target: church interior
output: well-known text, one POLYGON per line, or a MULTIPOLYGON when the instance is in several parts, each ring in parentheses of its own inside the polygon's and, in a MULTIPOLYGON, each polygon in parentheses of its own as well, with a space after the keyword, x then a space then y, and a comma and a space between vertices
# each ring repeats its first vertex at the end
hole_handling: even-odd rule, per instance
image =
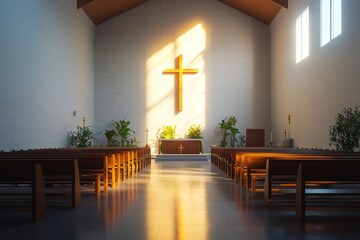
MULTIPOLYGON (((1 191, 17 184, 9 181, 10 171, 0 169, 0 239, 206 239, 356 239, 360 232, 356 227, 359 220, 359 196, 352 196, 349 203, 336 205, 336 199, 307 211, 305 223, 295 220, 294 201, 263 203, 268 179, 264 172, 245 173, 250 166, 242 166, 243 157, 256 158, 266 150, 273 158, 284 157, 280 154, 306 154, 296 158, 318 158, 325 155, 335 161, 340 159, 357 171, 358 148, 351 154, 335 155, 335 145, 331 144, 330 133, 339 113, 345 108, 357 109, 360 105, 360 70, 358 62, 360 55, 359 0, 160 0, 3 0, 0 9, 0 137, 0 165, 15 167, 8 159, 16 160, 18 164, 29 164, 23 158, 33 151, 75 151, 68 137, 81 127, 89 127, 95 135, 91 143, 93 150, 109 148, 110 155, 98 157, 110 164, 104 170, 96 175, 81 172, 81 167, 89 153, 79 149, 72 159, 71 174, 80 166, 79 182, 90 176, 91 185, 81 184, 81 193, 76 193, 76 179, 69 180, 73 186, 71 200, 74 208, 58 206, 46 197, 45 215, 33 223, 35 212, 7 206, 9 197, 1 191), (189 147, 187 136, 191 127, 200 126, 201 131, 200 151, 176 161, 156 160, 156 155, 165 156, 166 144, 159 144, 159 132, 170 126, 174 126, 177 153, 184 155, 189 147), (132 143, 137 150, 127 149, 115 156, 116 147, 111 147, 106 131, 123 122, 130 124, 132 143), (225 160, 219 147, 224 139, 222 124, 229 119, 234 120, 235 129, 245 140, 235 139, 238 151, 225 160), (252 146, 250 132, 261 130, 261 150, 243 150, 252 146), (247 181, 264 183, 263 189, 253 189, 247 181)), ((37 177, 39 165, 46 172, 45 156, 39 154, 31 157, 31 181, 37 177)), ((52 154, 53 162, 63 162, 59 169, 69 163, 69 156, 62 153, 61 158, 52 154)), ((356 181, 357 177, 349 172, 345 181, 356 181)), ((225 144, 225 150, 231 152, 230 145, 225 144)), ((45 191, 48 184, 45 176, 45 191)), ((103 150, 95 153, 100 156, 103 150)))

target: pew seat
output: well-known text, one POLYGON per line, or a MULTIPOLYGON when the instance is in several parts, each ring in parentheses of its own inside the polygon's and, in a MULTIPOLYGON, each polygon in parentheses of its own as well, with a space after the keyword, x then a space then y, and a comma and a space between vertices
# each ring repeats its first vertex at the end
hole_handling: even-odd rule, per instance
MULTIPOLYGON (((76 207, 80 206, 81 197, 80 188, 79 165, 77 159, 69 158, 36 157, 22 156, 16 156, 10 157, 1 155, 0 162, 3 164, 7 163, 9 164, 13 162, 15 165, 12 171, 14 176, 24 174, 30 170, 27 168, 21 168, 16 166, 16 163, 27 164, 34 164, 36 163, 41 165, 43 174, 43 179, 45 183, 45 186, 64 185, 70 185, 71 193, 71 201, 72 207, 76 207)), ((2 173, 4 174, 2 181, 5 182, 11 181, 12 177, 7 175, 2 169, 2 173)), ((65 190, 64 193, 69 191, 65 190)))
POLYGON ((264 196, 266 204, 271 204, 272 200, 273 185, 278 184, 293 184, 294 188, 295 188, 297 173, 298 175, 298 168, 300 164, 310 163, 315 164, 326 164, 322 166, 324 166, 333 162, 339 161, 343 163, 350 161, 360 162, 360 156, 324 156, 321 158, 307 158, 301 159, 275 158, 271 158, 267 160, 266 169, 266 173, 264 189, 264 196))
MULTIPOLYGON (((9 184, 13 186, 23 183, 30 184, 30 192, 23 188, 21 192, 22 195, 29 194, 31 197, 32 221, 36 222, 44 217, 45 209, 44 185, 44 181, 42 168, 40 164, 32 162, 24 161, 0 161, 0 185, 9 184), (22 169, 19 172, 18 169, 22 169)), ((7 191, 7 189, 1 188, 0 192, 2 196, 11 196, 18 195, 18 193, 14 194, 14 192, 7 191)))
MULTIPOLYGON (((295 211, 297 220, 301 222, 305 222, 305 212, 306 202, 309 196, 321 196, 322 201, 326 200, 324 196, 348 196, 352 197, 355 196, 360 196, 360 160, 334 160, 330 162, 314 163, 301 163, 298 167, 296 185, 296 204, 295 211), (324 183, 325 189, 308 189, 309 187, 308 182, 315 182, 313 181, 324 183), (327 185, 329 183, 336 186, 330 190, 327 185), (346 188, 338 188, 345 184, 346 188)), ((345 205, 348 203, 342 198, 339 202, 345 205)), ((360 202, 360 198, 355 199, 351 198, 351 200, 357 200, 358 204, 360 202)))

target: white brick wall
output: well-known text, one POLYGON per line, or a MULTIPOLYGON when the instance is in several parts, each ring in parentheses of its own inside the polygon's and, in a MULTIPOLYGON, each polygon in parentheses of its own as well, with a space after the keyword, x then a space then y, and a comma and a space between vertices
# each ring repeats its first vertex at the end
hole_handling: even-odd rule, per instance
MULTIPOLYGON (((98 131, 111 128, 112 120, 126 119, 131 121, 131 126, 136 132, 141 145, 145 145, 145 128, 149 128, 149 139, 153 140, 158 129, 170 123, 177 125, 178 132, 182 137, 192 123, 199 123, 206 127, 204 131, 206 151, 209 151, 210 144, 218 144, 221 137, 218 124, 225 116, 235 115, 238 119, 238 126, 244 134, 246 128, 265 128, 268 134, 270 118, 270 83, 269 79, 270 35, 269 27, 217 1, 199 0, 152 0, 122 15, 96 27, 95 54, 95 122, 98 131), (174 68, 174 58, 183 53, 184 67, 200 69, 198 75, 184 75, 184 110, 179 114, 174 114, 173 76, 161 74, 164 68, 174 68)), ((104 138, 99 138, 99 144, 105 144, 104 138)))
POLYGON ((289 0, 289 10, 282 10, 271 26, 271 124, 275 141, 280 141, 283 137, 283 130, 288 127, 287 118, 288 114, 292 115, 291 134, 295 141, 295 145, 299 147, 324 148, 329 148, 329 126, 334 123, 336 114, 346 107, 354 107, 360 104, 360 67, 359 63, 360 51, 360 30, 358 9, 360 9, 360 0, 343 0, 343 25, 343 30, 342 34, 323 47, 320 47, 320 1, 289 0), (299 64, 295 64, 295 23, 297 16, 309 5, 310 12, 310 56, 299 64))
MULTIPOLYGON (((110 127, 111 121, 126 118, 131 121, 141 144, 145 143, 145 127, 149 128, 151 141, 159 128, 168 123, 178 124, 178 133, 184 135, 188 127, 193 123, 200 123, 205 126, 205 143, 207 147, 220 141, 218 122, 226 116, 235 115, 238 119, 238 126, 243 133, 246 128, 264 128, 269 130, 270 107, 269 72, 270 60, 269 27, 217 1, 184 1, 152 0, 129 12, 95 28, 82 10, 76 10, 76 1, 37 0, 37 1, 6 0, 2 4, 0 14, 5 21, 0 21, 1 36, 0 41, 0 112, 0 146, 1 150, 41 147, 61 147, 66 145, 66 133, 81 124, 82 115, 87 115, 88 124, 95 125, 98 131, 110 127), (174 67, 174 58, 180 53, 184 54, 185 67, 195 67, 200 69, 198 76, 184 76, 184 111, 174 115, 173 76, 162 74, 163 69, 174 67), (201 29, 196 34, 201 37, 196 46, 193 37, 179 38, 200 23, 201 29), (95 32, 95 58, 93 53, 94 49, 94 28, 95 32), (77 110, 77 117, 72 116, 73 110, 77 110), (96 81, 94 98, 94 73, 96 81), (166 53, 163 58, 159 55, 166 53)), ((99 138, 99 144, 104 144, 104 138, 99 138)))
POLYGON ((47 0, 26 1, 22 0, 2 0, 0 11, 1 20, 0 25, 0 130, 0 150, 23 149, 41 147, 62 147, 66 145, 66 137, 68 132, 75 129, 76 125, 81 125, 82 116, 86 115, 90 124, 93 124, 93 111, 94 99, 93 92, 94 78, 93 73, 94 29, 93 25, 82 10, 76 10, 76 0, 67 1, 47 0), (73 110, 77 110, 78 115, 74 118, 72 114, 73 110))

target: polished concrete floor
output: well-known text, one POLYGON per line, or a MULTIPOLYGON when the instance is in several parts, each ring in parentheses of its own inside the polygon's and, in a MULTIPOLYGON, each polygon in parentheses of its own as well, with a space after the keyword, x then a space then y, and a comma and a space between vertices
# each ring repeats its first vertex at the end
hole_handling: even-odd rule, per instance
POLYGON ((0 240, 13 239, 82 239, 86 240, 99 239, 150 239, 155 240, 192 239, 196 240, 213 239, 227 240, 232 239, 252 239, 256 240, 267 239, 329 239, 360 239, 360 215, 359 208, 311 209, 307 212, 307 220, 306 224, 300 224, 295 220, 293 203, 275 204, 270 207, 264 204, 263 193, 259 192, 246 194, 237 186, 208 161, 185 161, 157 162, 153 160, 151 165, 137 174, 133 177, 122 182, 120 187, 113 189, 107 194, 97 198, 89 194, 83 194, 81 206, 77 209, 65 208, 48 208, 44 219, 36 223, 31 223, 31 216, 29 211, 8 211, 4 209, 0 210, 0 240))

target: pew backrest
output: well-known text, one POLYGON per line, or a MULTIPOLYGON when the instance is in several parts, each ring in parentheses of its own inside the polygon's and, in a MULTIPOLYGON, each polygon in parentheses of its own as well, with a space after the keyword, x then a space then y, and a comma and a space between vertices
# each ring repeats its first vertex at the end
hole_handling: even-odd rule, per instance
MULTIPOLYGON (((305 190, 306 186, 306 182, 311 181, 311 182, 318 181, 336 181, 337 184, 346 183, 360 183, 360 160, 334 160, 328 163, 327 162, 315 163, 311 162, 303 163, 299 164, 297 173, 296 186, 296 206, 295 210, 296 214, 296 218, 302 223, 305 219, 305 206, 306 194, 305 190)), ((351 189, 348 186, 346 194, 350 194, 353 190, 357 195, 359 193, 354 190, 358 190, 358 187, 351 189)))

